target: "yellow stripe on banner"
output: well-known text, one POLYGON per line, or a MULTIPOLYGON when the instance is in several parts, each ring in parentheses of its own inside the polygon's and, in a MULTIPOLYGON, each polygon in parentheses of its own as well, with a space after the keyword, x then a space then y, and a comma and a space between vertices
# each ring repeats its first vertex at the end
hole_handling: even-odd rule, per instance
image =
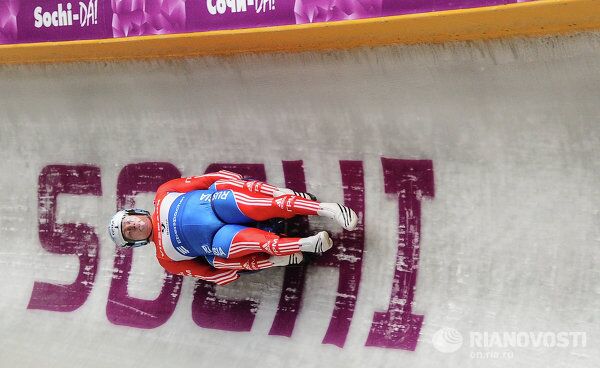
POLYGON ((344 21, 235 30, 190 33, 81 41, 53 42, 11 45, 0 45, 0 63, 29 63, 179 57, 209 55, 222 55, 238 53, 284 51, 289 52, 352 48, 360 46, 372 46, 393 44, 436 43, 451 41, 499 38, 513 36, 534 36, 600 29, 600 0, 540 0, 536 1, 497 6, 344 21))

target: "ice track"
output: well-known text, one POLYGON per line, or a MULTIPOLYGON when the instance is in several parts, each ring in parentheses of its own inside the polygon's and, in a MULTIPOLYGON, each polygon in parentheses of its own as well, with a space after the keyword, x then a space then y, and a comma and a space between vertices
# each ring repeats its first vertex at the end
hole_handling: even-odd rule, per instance
POLYGON ((276 367, 598 367, 600 361, 600 35, 594 33, 563 37, 368 49, 337 53, 248 56, 169 61, 1 67, 0 72, 0 310, 0 366, 5 367, 276 367), (255 178, 310 191, 327 201, 344 201, 361 213, 361 228, 349 234, 325 221, 310 220, 311 231, 326 228, 335 232, 337 248, 306 268, 270 270, 248 276, 224 288, 166 275, 155 260, 153 247, 118 254, 106 234, 106 222, 118 204, 151 205, 153 187, 170 177, 200 174, 217 168, 237 169, 255 178))

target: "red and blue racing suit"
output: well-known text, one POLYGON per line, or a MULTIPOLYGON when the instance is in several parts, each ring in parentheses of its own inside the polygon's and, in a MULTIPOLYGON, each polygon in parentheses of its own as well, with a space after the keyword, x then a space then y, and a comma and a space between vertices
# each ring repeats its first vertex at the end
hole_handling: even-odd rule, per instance
POLYGON ((153 226, 152 239, 156 247, 156 255, 160 264, 168 271, 174 274, 192 276, 222 285, 229 283, 237 279, 239 270, 258 270, 273 266, 268 257, 274 255, 287 255, 300 251, 299 238, 282 238, 275 234, 248 226, 250 223, 275 218, 290 218, 296 215, 316 215, 320 203, 290 194, 279 195, 278 188, 263 182, 242 180, 240 175, 225 170, 215 173, 172 180, 161 185, 157 191, 154 203, 155 207, 152 217, 153 226))

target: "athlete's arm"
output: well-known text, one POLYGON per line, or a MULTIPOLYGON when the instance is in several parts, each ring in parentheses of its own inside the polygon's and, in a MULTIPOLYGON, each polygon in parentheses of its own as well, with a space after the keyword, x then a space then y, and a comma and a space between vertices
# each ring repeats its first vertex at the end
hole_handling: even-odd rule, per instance
POLYGON ((226 269, 214 269, 209 265, 203 262, 205 260, 195 260, 195 259, 183 261, 174 261, 162 258, 158 258, 160 265, 170 273, 185 276, 190 276, 221 285, 225 285, 238 279, 239 277, 236 270, 226 269))
POLYGON ((238 174, 224 170, 221 171, 204 175, 173 179, 161 185, 158 189, 156 194, 156 198, 162 198, 167 192, 178 192, 183 193, 195 190, 200 190, 209 188, 216 180, 239 180, 243 177, 238 174))

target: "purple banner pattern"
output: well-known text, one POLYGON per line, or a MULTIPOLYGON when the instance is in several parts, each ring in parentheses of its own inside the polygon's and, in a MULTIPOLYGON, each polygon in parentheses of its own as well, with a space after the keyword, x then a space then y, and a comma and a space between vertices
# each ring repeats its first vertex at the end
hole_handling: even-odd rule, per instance
POLYGON ((231 29, 250 28, 338 21, 396 15, 509 4, 519 2, 523 0, 2 0, 0 4, 0 44, 99 39, 231 29))
MULTIPOLYGON (((418 268, 421 214, 420 201, 425 197, 434 197, 433 163, 428 160, 406 160, 382 158, 385 192, 397 197, 399 215, 397 253, 388 311, 375 313, 370 331, 365 345, 383 348, 415 350, 424 316, 411 314, 418 268)), ((84 304, 94 286, 97 271, 99 242, 95 229, 86 224, 57 224, 56 219, 57 198, 60 193, 102 196, 100 168, 93 166, 49 165, 41 170, 38 184, 39 236, 42 247, 51 253, 75 255, 80 263, 78 276, 72 284, 62 285, 35 281, 28 308, 62 312, 72 312, 84 304)), ((268 335, 291 337, 302 305, 306 272, 312 267, 338 267, 339 275, 335 303, 328 328, 321 342, 343 348, 352 321, 361 283, 363 253, 365 246, 365 194, 363 161, 342 161, 339 167, 345 204, 353 208, 359 216, 359 224, 354 232, 343 231, 334 237, 334 249, 300 267, 286 269, 277 310, 268 335)), ((161 290, 157 298, 153 300, 134 298, 127 293, 134 251, 130 250, 115 250, 114 271, 107 297, 106 316, 111 323, 136 328, 151 329, 163 325, 173 314, 181 293, 182 277, 165 273, 161 290)), ((238 300, 219 297, 215 284, 197 280, 194 288, 191 317, 198 327, 227 331, 250 332, 261 301, 252 299, 238 300)), ((161 183, 182 175, 173 164, 164 162, 144 162, 126 165, 120 172, 117 182, 117 208, 134 207, 136 194, 156 191, 161 183)), ((263 164, 216 163, 207 166, 206 173, 224 169, 238 172, 248 178, 266 181, 266 170, 263 164)), ((306 192, 303 161, 282 161, 286 187, 306 192)), ((288 223, 288 236, 304 236, 313 232, 306 217, 298 217, 288 223)), ((372 247, 384 246, 372 243, 372 247)))
POLYGON ((121 37, 176 33, 185 32, 186 13, 185 0, 148 0, 144 1, 134 0, 111 0, 113 37, 121 37))

